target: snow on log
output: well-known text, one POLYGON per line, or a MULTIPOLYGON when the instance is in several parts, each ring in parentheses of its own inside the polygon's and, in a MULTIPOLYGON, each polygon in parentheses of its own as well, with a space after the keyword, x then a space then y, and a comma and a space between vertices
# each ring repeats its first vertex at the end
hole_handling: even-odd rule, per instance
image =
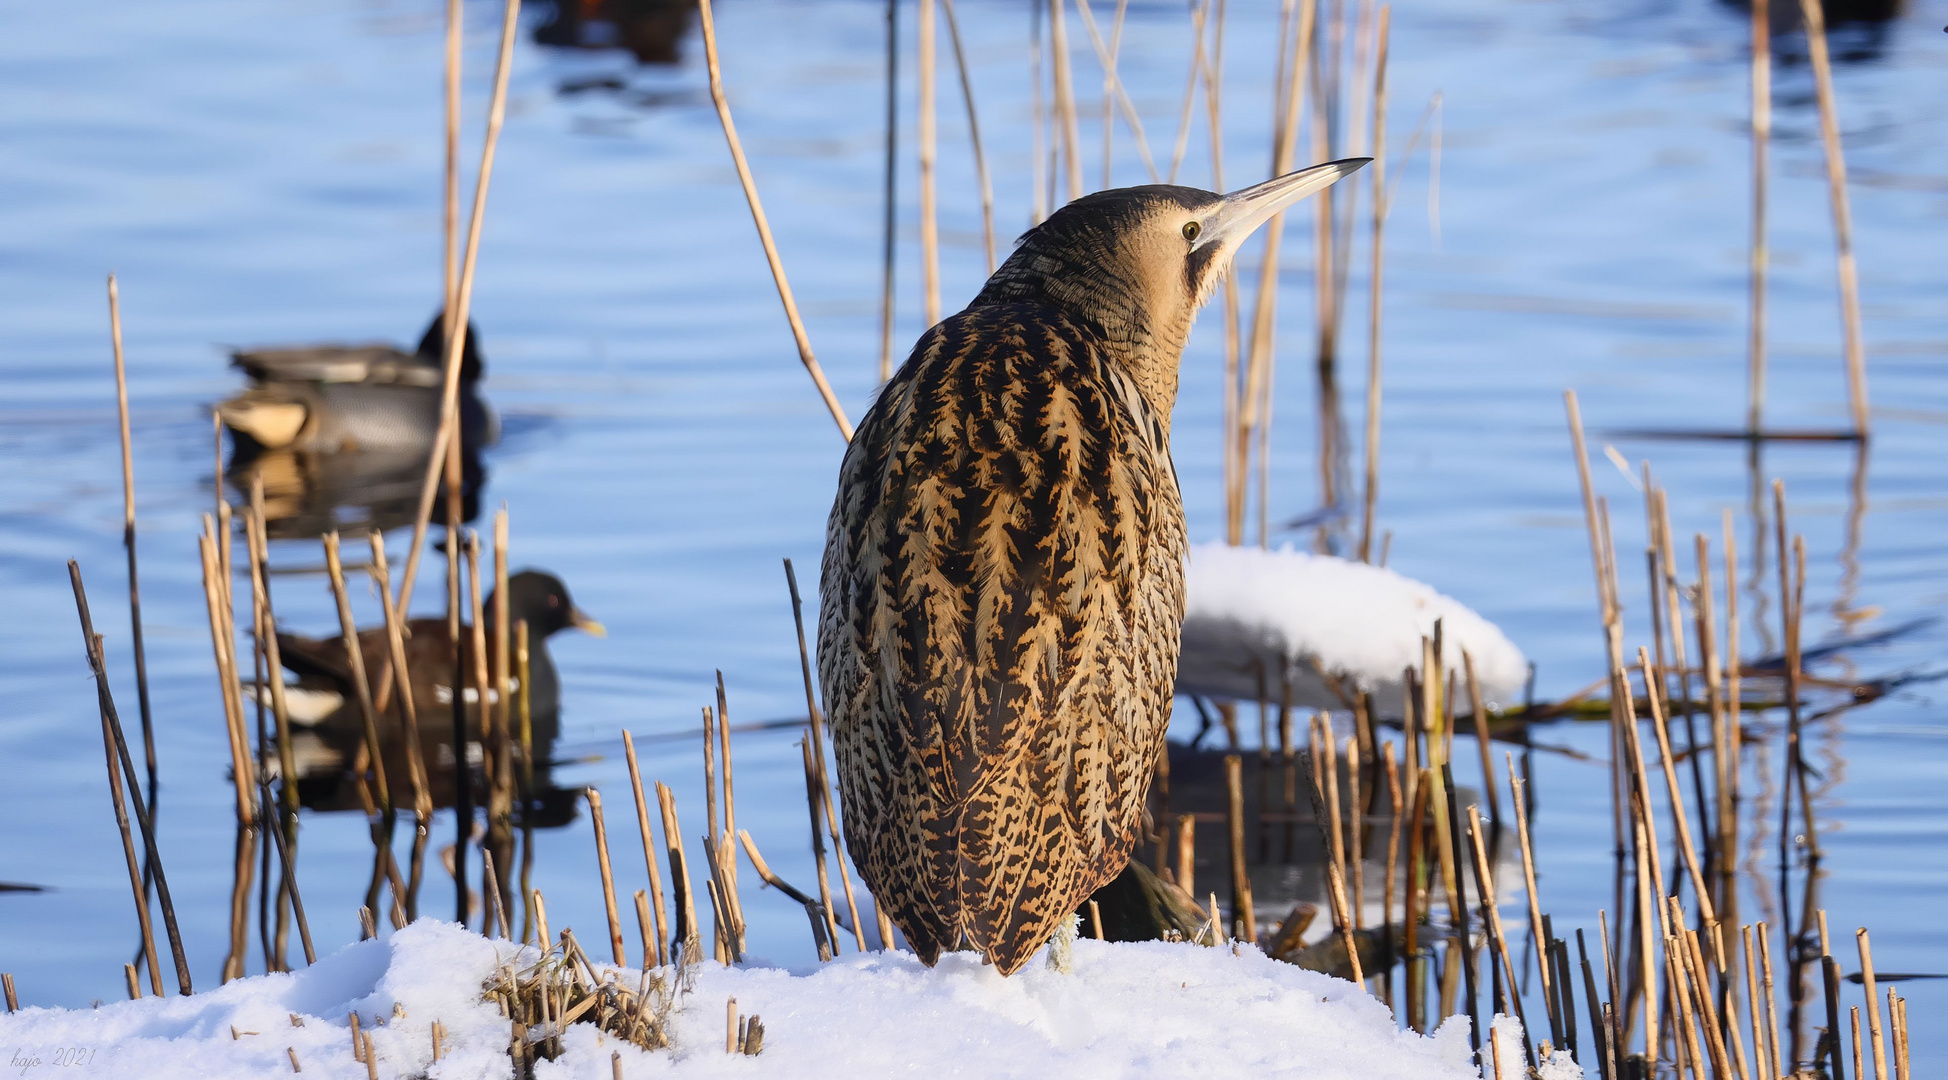
MULTIPOLYGON (((1187 580, 1187 608, 1177 686, 1178 693, 1232 700, 1281 702, 1288 688, 1293 706, 1330 709, 1348 708, 1344 693, 1371 692, 1382 717, 1400 716, 1404 670, 1421 666, 1421 637, 1433 635, 1436 620, 1442 622, 1445 663, 1459 674, 1463 649, 1472 657, 1484 700, 1492 707, 1517 701, 1527 678, 1527 661, 1521 651, 1493 624, 1459 602, 1392 570, 1335 557, 1294 551, 1236 547, 1214 542, 1191 547, 1187 580)), ((1457 714, 1470 712, 1465 690, 1457 692, 1457 714)))

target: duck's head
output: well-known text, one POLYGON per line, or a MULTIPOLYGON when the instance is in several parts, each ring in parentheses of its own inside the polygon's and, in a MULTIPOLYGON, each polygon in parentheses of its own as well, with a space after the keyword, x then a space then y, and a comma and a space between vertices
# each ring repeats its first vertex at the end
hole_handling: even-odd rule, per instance
MULTIPOLYGON (((437 366, 445 364, 445 312, 436 313, 415 350, 418 357, 437 366)), ((477 326, 469 319, 465 336, 463 340, 460 375, 462 382, 477 382, 484 373, 483 363, 477 349, 477 326)))
MULTIPOLYGON (((607 635, 603 625, 576 608, 565 585, 558 577, 543 571, 525 570, 510 576, 508 584, 508 608, 511 622, 528 622, 531 639, 539 640, 573 627, 598 637, 607 635)), ((492 611, 492 597, 487 610, 492 611)))

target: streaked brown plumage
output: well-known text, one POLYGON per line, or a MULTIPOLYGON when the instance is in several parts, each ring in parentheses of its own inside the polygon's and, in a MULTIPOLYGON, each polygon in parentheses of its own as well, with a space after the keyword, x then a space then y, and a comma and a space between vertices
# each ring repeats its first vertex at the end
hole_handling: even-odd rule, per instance
POLYGON ((827 534, 819 634, 820 681, 834 736, 848 841, 875 896, 926 963, 963 941, 1012 974, 1086 898, 1126 864, 1169 713, 1183 607, 1184 517, 1167 441, 1179 359, 1194 316, 1244 237, 1275 211, 1364 164, 1356 160, 1319 167, 1228 196, 1165 186, 1113 190, 1079 199, 1033 230, 966 309, 930 329, 863 419, 845 456, 827 534))

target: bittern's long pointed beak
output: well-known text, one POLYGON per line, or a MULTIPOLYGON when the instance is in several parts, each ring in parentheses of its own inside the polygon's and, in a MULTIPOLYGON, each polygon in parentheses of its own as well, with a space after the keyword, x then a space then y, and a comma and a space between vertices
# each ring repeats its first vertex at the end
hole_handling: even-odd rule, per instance
POLYGON ((1192 250, 1241 242, 1274 215, 1368 164, 1371 158, 1349 158, 1321 164, 1269 180, 1225 195, 1219 208, 1204 220, 1192 250))
POLYGON ((572 608, 570 614, 569 621, 571 626, 598 638, 605 637, 607 632, 603 624, 590 617, 578 608, 572 608))

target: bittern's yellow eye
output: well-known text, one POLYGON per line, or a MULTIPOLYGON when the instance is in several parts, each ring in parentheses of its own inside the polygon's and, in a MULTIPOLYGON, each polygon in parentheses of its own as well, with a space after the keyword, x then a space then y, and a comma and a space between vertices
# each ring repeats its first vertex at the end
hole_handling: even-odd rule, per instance
POLYGON ((1201 230, 1200 224, 1196 221, 1190 221, 1184 225, 1182 231, 1184 238, 1188 241, 1195 242, 1200 234, 1201 230))

